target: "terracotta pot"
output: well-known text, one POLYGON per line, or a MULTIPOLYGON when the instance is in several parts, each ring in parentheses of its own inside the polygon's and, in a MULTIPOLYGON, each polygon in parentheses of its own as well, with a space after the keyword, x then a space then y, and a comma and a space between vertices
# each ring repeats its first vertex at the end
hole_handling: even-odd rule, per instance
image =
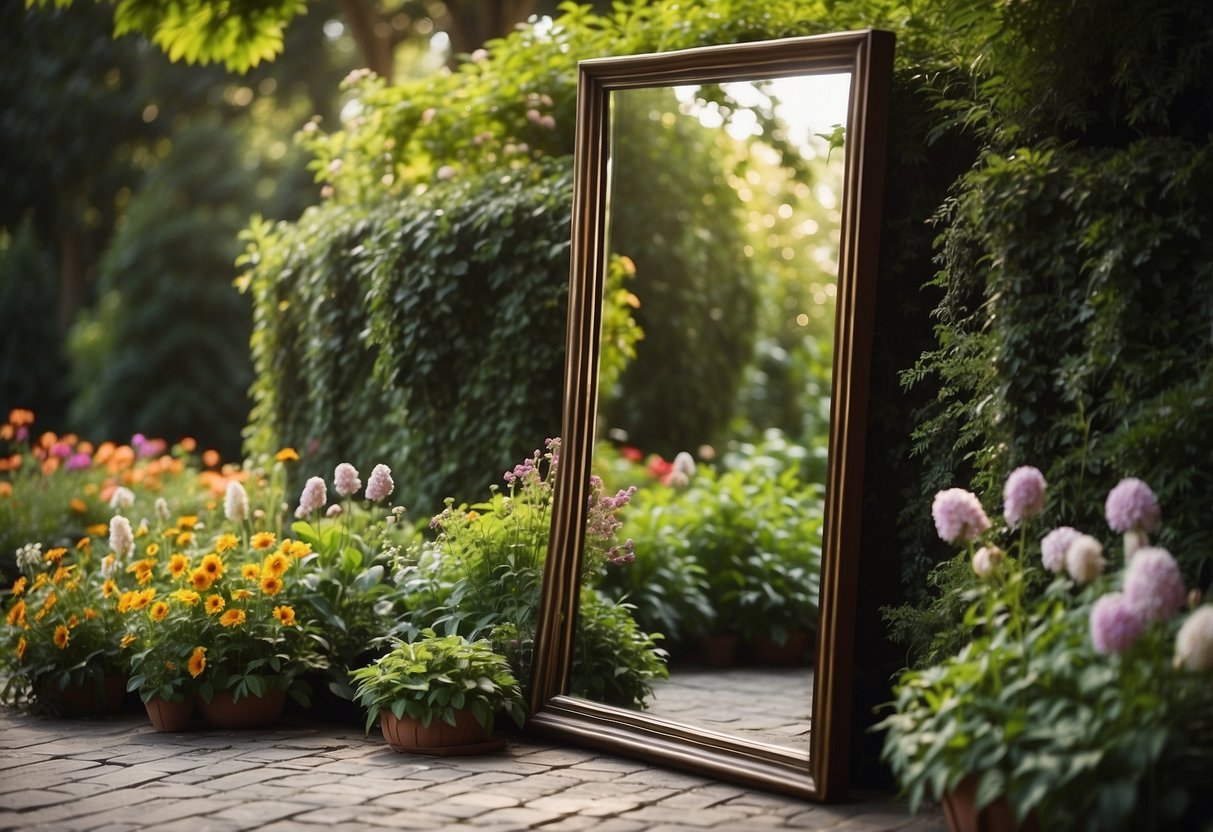
POLYGON ((953 832, 1040 832, 1039 819, 1033 811, 1020 825, 1016 823, 1013 809, 1005 798, 999 798, 978 812, 976 808, 978 777, 970 775, 963 780, 954 791, 944 795, 941 802, 949 828, 953 832))
POLYGON ((111 714, 119 712, 122 707, 126 690, 126 677, 116 676, 106 676, 102 684, 98 685, 94 680, 77 685, 71 685, 62 691, 54 691, 52 695, 58 698, 70 713, 80 715, 111 714))
POLYGON ((768 666, 788 666, 807 663, 811 636, 807 632, 799 631, 788 634, 783 644, 779 644, 775 639, 769 636, 755 636, 751 642, 751 656, 756 663, 768 666))
POLYGON ((700 661, 705 665, 713 667, 730 667, 735 665, 737 661, 738 636, 734 635, 715 635, 701 638, 699 648, 700 661))
POLYGON ((147 714, 154 729, 159 732, 177 733, 187 730, 192 719, 195 705, 195 697, 191 695, 180 702, 176 702, 155 697, 144 703, 147 714))
POLYGON ((285 690, 275 688, 270 690, 263 696, 245 696, 235 702, 228 691, 216 692, 209 703, 201 696, 196 699, 198 709, 207 722, 216 727, 234 729, 262 728, 271 726, 281 717, 285 703, 285 690))
POLYGON ((434 718, 427 728, 421 721, 405 716, 399 719, 387 708, 380 710, 380 726, 384 737, 390 747, 397 752, 445 756, 446 755, 479 753, 501 747, 505 742, 493 740, 489 731, 482 726, 469 709, 456 712, 454 727, 439 718, 434 718))

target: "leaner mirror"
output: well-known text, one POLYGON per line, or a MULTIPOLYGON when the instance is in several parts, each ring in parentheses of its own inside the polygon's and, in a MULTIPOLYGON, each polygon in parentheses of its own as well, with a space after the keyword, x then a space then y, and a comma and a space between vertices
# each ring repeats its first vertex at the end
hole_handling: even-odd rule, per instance
POLYGON ((888 32, 864 31, 587 61, 580 64, 568 340, 562 441, 532 675, 530 731, 816 800, 840 800, 847 791, 853 622, 857 586, 867 386, 893 39, 888 32), (634 499, 647 502, 647 525, 635 531, 634 547, 663 552, 650 575, 592 575, 615 601, 629 603, 644 629, 667 631, 668 674, 636 698, 580 689, 573 676, 580 651, 592 651, 590 610, 579 610, 586 579, 586 529, 592 477, 616 485, 622 472, 653 477, 634 499), (603 323, 621 294, 634 310, 635 331, 603 340, 603 323), (729 661, 706 652, 707 637, 719 631, 741 634, 747 646, 729 661), (773 636, 780 657, 760 662, 758 636, 773 636), (713 501, 724 505, 723 516, 698 511, 713 501), (761 483, 774 470, 781 484, 773 491, 761 483))

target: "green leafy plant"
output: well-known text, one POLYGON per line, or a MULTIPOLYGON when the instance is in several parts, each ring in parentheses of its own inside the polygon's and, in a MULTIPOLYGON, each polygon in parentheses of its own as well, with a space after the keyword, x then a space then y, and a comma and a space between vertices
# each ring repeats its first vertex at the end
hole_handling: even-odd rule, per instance
POLYGON ((457 634, 439 636, 429 629, 420 632, 416 641, 399 641, 389 653, 367 666, 351 671, 350 678, 356 686, 356 699, 367 712, 366 731, 377 721, 381 710, 388 709, 398 718, 410 717, 428 727, 435 718, 455 726, 455 713, 468 708, 486 730, 491 729, 497 713, 504 711, 521 727, 525 717, 525 707, 519 687, 505 658, 494 652, 487 640, 470 641, 457 634))
POLYGON ((631 604, 611 600, 593 588, 583 587, 579 597, 576 649, 571 670, 570 687, 572 693, 594 701, 629 708, 643 708, 653 692, 652 681, 667 678, 666 651, 656 645, 663 636, 642 631, 633 617, 631 604))

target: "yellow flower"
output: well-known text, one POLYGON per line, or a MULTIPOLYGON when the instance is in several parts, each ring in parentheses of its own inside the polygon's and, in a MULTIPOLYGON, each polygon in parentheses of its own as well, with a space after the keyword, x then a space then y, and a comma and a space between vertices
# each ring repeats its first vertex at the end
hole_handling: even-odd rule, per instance
POLYGON ((12 587, 12 593, 14 596, 18 596, 22 595, 29 580, 24 576, 20 576, 15 581, 12 587))
POLYGON ((158 601, 152 605, 148 615, 152 621, 159 622, 165 619, 169 612, 169 605, 163 601, 158 601))
POLYGON ((54 632, 53 639, 54 644, 61 650, 66 649, 70 640, 68 628, 61 624, 56 627, 54 632))
POLYGON ((200 598, 199 593, 183 588, 173 592, 173 597, 186 605, 191 606, 199 602, 200 598))
POLYGON ((143 537, 147 535, 149 531, 147 525, 142 523, 134 530, 134 537, 139 538, 143 537))
POLYGON ((23 627, 26 625, 26 604, 24 599, 18 599, 16 603, 9 609, 6 619, 8 626, 23 627))
POLYGON ((286 540, 282 542, 281 551, 285 554, 296 559, 300 559, 312 553, 311 545, 303 541, 286 540))
POLYGON ((105 537, 108 533, 108 524, 102 523, 87 526, 85 532, 91 537, 105 537))
POLYGON ((233 591, 231 594, 232 600, 243 600, 252 597, 253 593, 249 590, 241 588, 233 591))
POLYGON ((120 642, 120 648, 124 649, 137 640, 137 636, 133 634, 128 633, 123 636, 120 642))
POLYGON ((141 610, 145 608, 150 604, 156 593, 155 588, 150 587, 143 590, 135 592, 130 607, 133 610, 141 610))
POLYGON ((196 678, 205 670, 206 662, 205 658, 206 648, 198 646, 194 650, 188 661, 188 670, 191 676, 196 678))
POLYGON ((296 622, 295 617, 295 612, 291 606, 284 605, 282 606, 277 606, 273 609, 273 613, 278 619, 283 626, 294 626, 296 622))
POLYGON ((269 532, 259 532, 254 534, 251 540, 251 544, 254 549, 263 550, 273 548, 276 543, 276 534, 269 532))
POLYGON ((69 618, 68 622, 68 626, 69 630, 76 628, 79 624, 79 618, 74 612, 69 618))
POLYGON ((173 555, 170 559, 168 566, 168 570, 171 577, 176 580, 181 579, 189 569, 189 560, 187 556, 178 553, 173 555))
POLYGON ((18 661, 23 660, 23 658, 27 648, 27 642, 24 636, 20 636, 15 650, 18 661))
POLYGON ((69 502, 69 506, 72 511, 77 514, 85 514, 88 509, 87 503, 79 498, 72 498, 69 502))
POLYGON ((87 537, 84 537, 79 539, 75 545, 76 551, 87 552, 91 550, 91 538, 87 537))
POLYGON ((231 533, 224 533, 215 541, 215 549, 216 553, 221 554, 234 548, 239 544, 239 538, 235 535, 231 533))
POLYGON ((185 515, 177 518, 177 525, 184 529, 191 530, 197 525, 199 519, 197 515, 185 515))
POLYGON ((235 626, 243 623, 246 619, 245 612, 240 609, 231 609, 224 612, 219 621, 220 625, 227 627, 235 626))
POLYGON ((154 557, 158 554, 160 549, 159 544, 152 542, 147 545, 145 549, 145 553, 150 557, 154 557))
POLYGON ((52 578, 52 583, 57 585, 67 578, 76 567, 74 564, 66 567, 62 566, 58 566, 52 578))
POLYGON ((260 565, 255 563, 248 563, 241 566, 241 574, 244 579, 251 581, 256 581, 260 579, 260 565))
POLYGON ((200 566, 192 572, 190 576, 190 583, 195 590, 202 591, 208 590, 213 583, 214 578, 200 566))
POLYGON ((180 529, 176 527, 171 527, 166 529, 161 533, 163 538, 167 539, 174 538, 181 533, 180 529))
POLYGON ((286 572, 290 565, 291 559, 286 555, 279 551, 268 555, 263 562, 262 567, 262 574, 272 577, 279 578, 286 572))
POLYGON ((103 597, 108 598, 115 594, 118 590, 116 583, 111 579, 106 579, 103 584, 101 589, 103 597))
POLYGON ((44 600, 41 611, 44 613, 49 612, 56 604, 58 600, 58 594, 52 591, 47 596, 44 600))
POLYGON ((177 545, 182 547, 189 546, 194 540, 194 533, 191 531, 184 531, 178 534, 175 541, 177 545))
POLYGON ((291 447, 284 447, 275 454, 275 461, 282 462, 299 461, 299 454, 291 447))
POLYGON ((49 574, 45 572, 41 572, 36 576, 33 584, 30 590, 35 591, 39 589, 47 583, 49 579, 49 574))
POLYGON ((276 595, 282 588, 283 584, 280 578, 266 575, 260 582, 260 588, 263 593, 270 596, 276 595))
POLYGON ((57 547, 49 550, 44 556, 44 560, 49 563, 58 564, 67 552, 66 547, 57 547))
POLYGON ((221 577, 225 571, 225 567, 221 558, 216 554, 211 553, 203 557, 200 568, 210 576, 212 580, 221 577))
POLYGON ((117 606, 118 613, 124 613, 129 612, 132 608, 135 597, 137 594, 134 590, 121 593, 118 599, 117 606))
POLYGON ((221 595, 215 594, 211 594, 205 599, 204 607, 206 614, 213 615, 223 610, 227 604, 221 595))

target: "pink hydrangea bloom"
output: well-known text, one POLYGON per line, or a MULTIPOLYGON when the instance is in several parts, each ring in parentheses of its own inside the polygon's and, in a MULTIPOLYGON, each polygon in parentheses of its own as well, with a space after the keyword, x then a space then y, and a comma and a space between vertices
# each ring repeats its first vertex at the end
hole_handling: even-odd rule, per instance
POLYGON ((337 465, 334 474, 334 482, 337 493, 342 497, 346 497, 359 491, 362 485, 358 472, 353 465, 344 462, 337 465))
POLYGON ((950 543, 971 542, 990 527, 990 522, 977 497, 970 492, 959 488, 952 488, 937 493, 933 499, 932 513, 937 531, 942 540, 950 543))
POLYGON ((1109 493, 1106 500, 1105 511, 1107 522, 1114 531, 1123 533, 1134 529, 1146 532, 1156 531, 1161 523, 1161 512, 1156 496, 1146 483, 1137 478, 1127 478, 1120 481, 1109 493))
POLYGON ((1140 608, 1148 621, 1157 621, 1169 619, 1183 607, 1186 599, 1186 591, 1178 565, 1172 555, 1163 548, 1150 547, 1140 549, 1134 554, 1127 567, 1124 579, 1124 593, 1127 599, 1140 608))
POLYGON ((1059 573, 1066 568, 1066 552, 1071 544, 1081 533, 1077 530, 1068 526, 1064 526, 1053 529, 1041 541, 1042 564, 1050 572, 1059 573))
POLYGON ((1092 607, 1089 620, 1092 643, 1097 652, 1104 655, 1125 653, 1143 632, 1147 622, 1144 612, 1121 593, 1113 592, 1104 595, 1097 600, 1092 607))
POLYGON ((1176 638, 1175 665, 1194 671, 1213 671, 1213 605, 1204 605, 1192 612, 1181 627, 1176 638))
POLYGON ((1030 466, 1023 466, 1014 470, 1009 476, 1004 487, 1004 517, 1010 526, 1014 526, 1037 515, 1043 510, 1046 490, 1046 482, 1042 474, 1037 468, 1030 466))
POLYGON ((319 477, 311 477, 306 482, 300 498, 300 502, 296 512, 296 517, 303 517, 313 512, 324 508, 327 502, 327 490, 324 480, 319 477))
POLYGON ((1103 573, 1107 561, 1103 557, 1103 545, 1096 539, 1086 534, 1078 534, 1066 549, 1065 566, 1067 572, 1073 580, 1080 584, 1087 584, 1103 573))
POLYGON ((390 468, 383 464, 379 464, 374 467, 368 481, 365 494, 367 499, 376 502, 382 501, 392 494, 394 486, 390 468))

